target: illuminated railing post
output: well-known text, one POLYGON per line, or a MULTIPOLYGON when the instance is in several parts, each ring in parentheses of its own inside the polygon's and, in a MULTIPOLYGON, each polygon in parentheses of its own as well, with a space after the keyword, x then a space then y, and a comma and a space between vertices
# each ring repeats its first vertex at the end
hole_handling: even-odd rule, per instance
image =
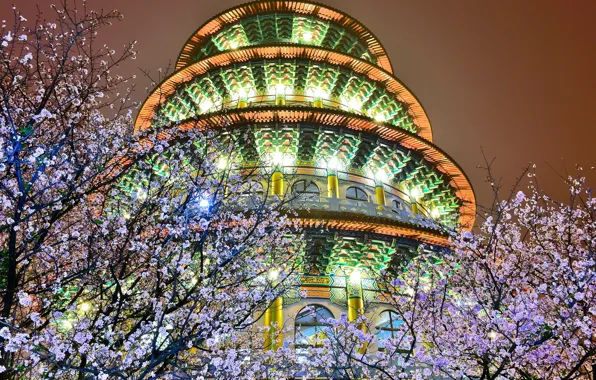
POLYGON ((384 181, 386 180, 386 176, 384 172, 379 171, 375 176, 375 194, 376 202, 379 206, 378 209, 383 209, 386 204, 386 196, 384 186, 384 181))
POLYGON ((328 193, 328 198, 339 198, 339 183, 337 170, 338 168, 338 160, 334 157, 327 162, 327 171, 328 193))
MULTIPOLYGON (((269 328, 265 333, 265 341, 264 348, 276 350, 283 347, 283 332, 282 334, 283 326, 283 296, 278 296, 265 311, 264 320, 264 326, 269 328)), ((279 273, 277 270, 272 270, 269 274, 269 279, 274 282, 278 279, 279 273)))
MULTIPOLYGON (((360 316, 364 314, 364 306, 363 293, 361 281, 361 274, 359 268, 354 268, 347 283, 348 307, 348 321, 356 321, 360 316)), ((361 354, 367 351, 367 346, 365 343, 359 351, 361 354)), ((364 332, 366 332, 366 326, 363 322, 359 328, 364 332)))
POLYGON ((419 212, 417 200, 420 196, 421 195, 420 191, 416 186, 409 191, 411 205, 412 213, 415 214, 419 214, 419 212))
POLYGON ((283 297, 278 297, 271 306, 272 321, 277 327, 272 330, 272 334, 274 334, 271 339, 273 344, 273 349, 276 350, 283 346, 283 335, 282 331, 283 327, 283 297))
POLYGON ((275 105, 278 106, 284 106, 286 103, 286 86, 280 83, 275 88, 275 105))
POLYGON ((265 332, 264 333, 264 349, 271 349, 273 346, 272 341, 273 333, 274 335, 272 324, 272 317, 273 313, 272 306, 271 306, 266 309, 266 310, 263 317, 264 317, 264 321, 263 325, 267 328, 265 332))

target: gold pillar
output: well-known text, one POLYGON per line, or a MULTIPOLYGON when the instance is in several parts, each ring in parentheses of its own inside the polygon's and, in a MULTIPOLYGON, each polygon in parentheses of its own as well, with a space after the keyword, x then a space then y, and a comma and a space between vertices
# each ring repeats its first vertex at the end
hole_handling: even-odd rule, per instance
POLYGON ((334 174, 328 174, 328 197, 331 198, 338 198, 339 196, 339 183, 338 178, 336 173, 332 173, 334 174))
POLYGON ((362 297, 358 296, 354 296, 350 295, 348 301, 348 321, 352 321, 356 320, 359 316, 363 314, 364 306, 364 305, 362 297))
POLYGON ((272 338, 273 334, 272 327, 272 308, 271 306, 265 311, 264 316, 264 324, 263 322, 264 327, 268 327, 270 328, 265 331, 264 332, 264 349, 271 349, 272 347, 272 338))
POLYGON ((323 108, 323 102, 321 98, 315 98, 314 103, 313 101, 313 106, 316 108, 323 108))
POLYGON ((418 211, 418 207, 417 202, 413 201, 412 200, 411 205, 412 212, 413 214, 417 214, 419 213, 418 211))
POLYGON ((283 335, 282 331, 283 327, 283 297, 279 297, 273 302, 272 306, 272 314, 273 320, 277 325, 277 330, 274 330, 273 334, 277 334, 274 340, 272 336, 273 344, 273 349, 276 350, 283 347, 283 335))
POLYGON ((376 199, 376 203, 381 206, 385 206, 386 204, 386 199, 385 192, 383 184, 382 184, 375 186, 376 199))
MULTIPOLYGON (((364 314, 364 305, 362 288, 360 279, 357 283, 352 283, 349 279, 347 288, 348 294, 348 321, 354 321, 358 319, 358 317, 364 314)), ((368 345, 364 343, 363 346, 357 351, 362 354, 366 353, 368 345)), ((360 327, 361 330, 366 333, 367 329, 365 324, 363 322, 360 327)))
POLYGON ((248 106, 248 102, 245 100, 239 100, 238 103, 238 108, 247 108, 248 106))
POLYGON ((276 168, 271 178, 272 184, 271 189, 272 187, 272 195, 274 195, 283 196, 284 190, 284 182, 283 173, 282 173, 280 168, 276 168))
POLYGON ((264 326, 270 328, 264 332, 264 349, 269 349, 276 350, 283 347, 283 335, 282 331, 283 327, 283 297, 276 298, 265 312, 264 317, 264 326))
POLYGON ((285 94, 281 95, 277 94, 276 97, 275 105, 280 106, 284 106, 286 103, 285 94))

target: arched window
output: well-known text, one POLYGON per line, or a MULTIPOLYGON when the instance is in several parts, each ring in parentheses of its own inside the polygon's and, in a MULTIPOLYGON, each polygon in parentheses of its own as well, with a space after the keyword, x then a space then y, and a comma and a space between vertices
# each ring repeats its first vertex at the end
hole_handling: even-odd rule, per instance
POLYGON ((349 199, 368 202, 369 198, 368 195, 365 191, 360 188, 356 187, 349 187, 346 191, 346 198, 349 199))
POLYGON ((300 198, 298 199, 309 200, 318 200, 320 193, 319 187, 315 183, 311 181, 303 180, 297 180, 292 187, 292 192, 300 198))
POLYGON ((384 349, 384 345, 381 339, 395 338, 400 325, 404 322, 401 320, 396 312, 390 310, 386 310, 380 313, 378 322, 376 326, 376 335, 378 346, 380 350, 384 349))
POLYGON ((333 318, 333 314, 325 307, 318 305, 311 305, 302 309, 297 315, 295 323, 295 343, 297 348, 313 347, 320 346, 325 338, 325 330, 328 326, 324 321, 330 318, 333 318))

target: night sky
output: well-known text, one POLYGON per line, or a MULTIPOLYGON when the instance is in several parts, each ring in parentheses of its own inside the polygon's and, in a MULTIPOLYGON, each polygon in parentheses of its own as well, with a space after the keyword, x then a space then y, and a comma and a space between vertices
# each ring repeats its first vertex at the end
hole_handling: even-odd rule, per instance
MULTIPOLYGON (((573 172, 575 164, 583 166, 592 186, 596 188, 596 174, 590 168, 596 165, 594 145, 596 138, 596 1, 523 1, 515 0, 483 1, 319 0, 323 3, 348 13, 366 25, 382 42, 392 61, 396 76, 414 92, 424 106, 432 124, 435 143, 455 159, 467 173, 475 189, 480 205, 491 201, 490 189, 484 182, 485 172, 477 167, 483 163, 482 148, 489 158, 496 157, 495 174, 503 178, 506 190, 524 166, 531 162, 537 165, 541 187, 557 198, 564 200, 565 187, 557 173, 573 172)), ((138 59, 123 69, 123 74, 138 73, 140 68, 154 71, 174 62, 184 42, 200 25, 219 12, 244 2, 235 0, 88 0, 89 7, 95 9, 118 9, 125 15, 124 20, 101 33, 112 48, 120 48, 126 41, 137 40, 138 59)), ((36 4, 50 16, 49 5, 58 0, 17 0, 17 7, 32 20, 36 4)), ((0 0, 0 14, 10 20, 13 1, 0 0)))

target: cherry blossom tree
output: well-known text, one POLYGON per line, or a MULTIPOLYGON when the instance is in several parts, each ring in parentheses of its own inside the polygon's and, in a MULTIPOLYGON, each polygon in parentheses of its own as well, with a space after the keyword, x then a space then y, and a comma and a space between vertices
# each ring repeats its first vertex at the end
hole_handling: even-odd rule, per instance
POLYGON ((57 21, 46 21, 40 16, 33 24, 15 10, 14 27, 3 26, 0 63, 0 268, 2 272, 0 330, 0 373, 1 378, 28 377, 84 378, 229 377, 258 377, 274 369, 283 353, 263 352, 263 333, 252 326, 271 302, 293 284, 300 246, 299 231, 289 220, 285 205, 292 197, 271 197, 267 188, 255 192, 250 184, 269 183, 268 172, 235 168, 233 162, 239 137, 222 129, 216 133, 183 132, 178 130, 134 132, 132 128, 132 79, 114 74, 120 64, 135 57, 132 43, 120 53, 98 44, 98 32, 121 17, 118 12, 94 13, 80 5, 65 3, 52 9, 57 21))
MULTIPOLYGON (((495 192, 496 200, 477 232, 454 233, 452 250, 438 255, 436 250, 421 249, 418 258, 406 265, 398 275, 385 274, 393 306, 402 319, 399 334, 385 343, 386 349, 382 356, 401 353, 399 365, 401 373, 424 378, 432 375, 451 378, 496 379, 560 379, 591 378, 596 351, 594 336, 596 317, 596 249, 596 200, 582 178, 569 177, 565 180, 569 186, 569 202, 558 202, 547 196, 532 181, 526 191, 515 190, 504 200, 499 200, 500 190, 488 166, 489 180, 495 192)), ((534 171, 528 170, 523 173, 534 180, 534 171)))

